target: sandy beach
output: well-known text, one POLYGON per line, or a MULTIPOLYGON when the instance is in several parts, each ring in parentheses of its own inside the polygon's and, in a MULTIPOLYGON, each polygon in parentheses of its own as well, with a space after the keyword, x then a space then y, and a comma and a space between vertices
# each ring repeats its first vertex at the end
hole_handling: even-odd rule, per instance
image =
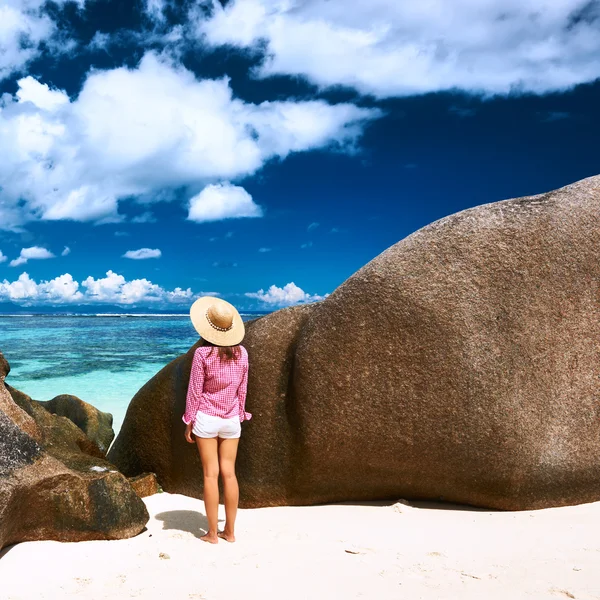
POLYGON ((235 598, 411 598, 436 599, 447 598, 561 598, 600 599, 600 503, 524 512, 492 512, 440 504, 420 503, 372 503, 361 505, 343 504, 308 507, 281 507, 239 511, 236 544, 221 541, 216 547, 199 541, 205 522, 203 502, 180 495, 162 493, 145 499, 151 516, 146 531, 129 540, 62 543, 48 541, 23 543, 5 549, 0 555, 1 600, 76 598, 153 598, 217 600, 235 598))

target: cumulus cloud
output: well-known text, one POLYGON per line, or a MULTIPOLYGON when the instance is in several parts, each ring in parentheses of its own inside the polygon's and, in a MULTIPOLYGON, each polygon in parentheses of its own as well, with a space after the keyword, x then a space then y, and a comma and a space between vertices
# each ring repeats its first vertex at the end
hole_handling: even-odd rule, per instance
MULTIPOLYGON (((47 12, 48 4, 46 0, 3 0, 0 4, 0 81, 25 67, 28 62, 38 56, 43 45, 55 52, 60 52, 71 45, 71 41, 61 39, 57 25, 47 12)), ((60 7, 70 0, 54 0, 54 4, 60 7)), ((85 5, 85 0, 75 0, 81 6, 85 5)))
POLYGON ((311 295, 305 292, 292 281, 281 288, 273 285, 265 292, 262 288, 258 292, 248 293, 244 294, 250 298, 255 298, 265 304, 273 306, 289 306, 297 304, 313 302, 321 300, 328 296, 311 295))
POLYGON ((191 289, 183 290, 179 287, 172 291, 166 291, 160 286, 151 282, 145 278, 128 281, 121 275, 108 271, 105 278, 96 279, 89 277, 82 282, 82 286, 86 288, 88 296, 100 302, 113 302, 125 304, 132 304, 140 302, 149 302, 153 303, 166 301, 171 303, 176 302, 189 301, 193 296, 191 289))
POLYGON ((189 209, 188 219, 197 222, 217 221, 228 218, 251 217, 261 217, 263 213, 261 207, 254 203, 251 195, 242 187, 233 185, 228 182, 210 185, 205 188, 197 195, 191 198, 189 209))
POLYGON ((66 245, 61 253, 61 256, 67 256, 71 251, 69 247, 67 246, 66 245))
POLYGON ((594 0, 472 0, 432 0, 428 2, 400 2, 396 0, 375 0, 353 3, 350 10, 346 0, 313 1, 234 0, 225 4, 212 0, 212 15, 207 19, 203 10, 192 13, 197 33, 214 46, 230 45, 265 53, 265 58, 255 74, 260 77, 279 75, 301 75, 322 87, 345 85, 379 98, 458 89, 487 94, 507 94, 513 92, 543 93, 570 88, 579 83, 590 82, 600 77, 600 3, 594 0))
POLYGON ((83 299, 83 295, 79 289, 79 283, 73 280, 71 274, 64 274, 48 281, 41 281, 39 284, 30 278, 27 272, 23 272, 16 281, 10 282, 5 279, 0 285, 0 300, 8 300, 16 302, 39 303, 61 303, 78 302, 83 299))
POLYGON ((9 265, 14 267, 19 265, 24 264, 30 259, 45 259, 54 258, 55 255, 43 247, 33 246, 34 247, 24 248, 20 251, 20 256, 9 263, 9 265))
POLYGON ((160 249, 141 248, 137 250, 130 250, 124 253, 122 257, 138 260, 153 258, 157 258, 161 257, 161 253, 160 249))
POLYGON ((57 90, 50 89, 48 85, 39 82, 31 76, 27 76, 19 81, 19 88, 16 93, 16 97, 20 103, 30 102, 34 106, 48 112, 53 112, 59 109, 60 107, 69 103, 69 98, 64 92, 57 90))
POLYGON ((0 251, 0 263, 6 262, 8 259, 7 260, 6 254, 5 256, 1 250, 0 251))
POLYGON ((41 9, 44 4, 44 0, 4 0, 0 6, 0 81, 22 67, 37 55, 39 44, 50 37, 55 29, 55 25, 48 15, 43 13, 41 9))
POLYGON ((27 272, 23 272, 17 280, 10 282, 5 279, 0 284, 0 301, 7 300, 29 306, 49 304, 101 304, 105 303, 130 305, 139 303, 165 306, 177 304, 188 305, 199 296, 215 294, 203 292, 194 295, 190 288, 184 289, 177 287, 173 290, 167 290, 146 279, 137 279, 128 281, 121 275, 109 270, 104 277, 96 279, 90 276, 81 282, 75 281, 71 275, 66 273, 50 280, 37 282, 31 278, 27 272))
MULTIPOLYGON (((99 223, 120 222, 124 217, 118 211, 119 199, 132 198, 144 203, 164 200, 166 190, 185 190, 202 216, 201 190, 220 181, 230 181, 253 174, 272 158, 284 158, 291 153, 332 146, 351 149, 368 121, 381 116, 379 110, 362 108, 349 103, 332 105, 322 101, 280 101, 251 104, 234 97, 228 79, 198 80, 191 71, 149 52, 135 69, 121 68, 90 72, 77 98, 72 100, 67 94, 28 77, 18 81, 19 88, 15 96, 5 94, 0 104, 0 228, 16 230, 30 221, 66 219, 99 223)), ((254 210, 250 201, 242 202, 241 192, 228 183, 211 189, 213 215, 231 213, 231 204, 248 212, 254 210), (214 205, 217 190, 224 204, 221 208, 214 205)))

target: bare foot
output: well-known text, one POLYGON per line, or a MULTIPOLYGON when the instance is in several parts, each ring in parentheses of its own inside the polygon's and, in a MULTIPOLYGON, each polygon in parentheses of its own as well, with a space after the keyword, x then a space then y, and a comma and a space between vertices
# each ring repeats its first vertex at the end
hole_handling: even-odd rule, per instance
POLYGON ((212 544, 216 544, 218 543, 218 539, 217 535, 208 533, 203 536, 201 536, 201 540, 212 544))
POLYGON ((230 534, 225 532, 226 531, 224 531, 218 532, 217 536, 231 543, 235 542, 235 538, 234 534, 230 534))

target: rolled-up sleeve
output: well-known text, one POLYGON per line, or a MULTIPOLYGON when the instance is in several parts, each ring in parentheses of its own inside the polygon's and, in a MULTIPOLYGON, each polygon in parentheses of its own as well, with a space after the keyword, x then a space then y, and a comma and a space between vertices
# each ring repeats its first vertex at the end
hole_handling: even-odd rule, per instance
POLYGON ((182 419, 186 424, 193 423, 200 405, 204 385, 205 371, 204 357, 197 347, 193 357, 187 394, 186 399, 186 409, 182 419))
POLYGON ((245 411, 245 405, 247 392, 248 374, 248 365, 247 360, 243 367, 243 371, 242 378, 239 385, 237 393, 238 398, 239 402, 239 410, 240 422, 252 419, 252 414, 245 411))

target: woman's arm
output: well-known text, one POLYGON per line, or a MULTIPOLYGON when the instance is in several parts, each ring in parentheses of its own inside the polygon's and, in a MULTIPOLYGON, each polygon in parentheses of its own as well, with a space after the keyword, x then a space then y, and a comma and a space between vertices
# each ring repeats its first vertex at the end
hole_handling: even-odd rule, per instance
POLYGON ((182 419, 184 423, 189 424, 194 422, 201 400, 203 389, 205 370, 204 359, 199 347, 197 348, 193 357, 187 394, 186 399, 186 409, 182 419))

